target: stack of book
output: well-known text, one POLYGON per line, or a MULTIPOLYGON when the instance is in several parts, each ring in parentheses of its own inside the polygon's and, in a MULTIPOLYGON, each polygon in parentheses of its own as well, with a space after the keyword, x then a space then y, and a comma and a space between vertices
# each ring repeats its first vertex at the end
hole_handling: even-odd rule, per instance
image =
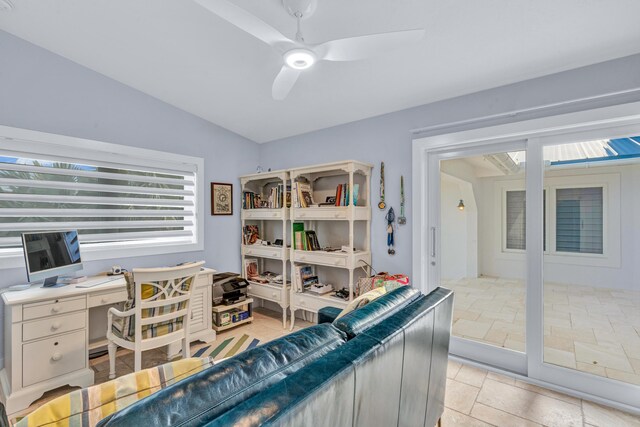
POLYGON ((309 182, 302 178, 298 178, 297 180, 292 183, 291 193, 293 199, 292 202, 295 208, 305 208, 310 207, 315 205, 312 194, 311 186, 309 182))
POLYGON ((359 194, 359 184, 354 184, 352 194, 348 184, 344 183, 337 186, 336 191, 335 202, 335 206, 347 206, 352 204, 357 206, 357 202, 359 194))
POLYGON ((313 267, 309 265, 296 265, 294 269, 294 287, 296 292, 303 292, 310 289, 313 286, 319 284, 318 278, 313 272, 313 267))
POLYGON ((243 209, 269 208, 270 209, 279 209, 285 206, 290 207, 290 188, 288 185, 285 194, 285 188, 283 184, 279 184, 269 189, 264 201, 261 195, 251 191, 244 191, 243 196, 242 205, 243 209))
POLYGON ((314 251, 322 250, 321 249, 316 232, 313 230, 304 230, 304 223, 293 223, 293 248, 297 250, 314 251))
POLYGON ((243 191, 242 209, 249 209, 260 208, 262 205, 261 195, 255 193, 250 191, 243 191))
POLYGON ((258 243, 260 240, 259 227, 256 225, 245 225, 243 228, 243 237, 242 235, 244 245, 250 245, 258 243))

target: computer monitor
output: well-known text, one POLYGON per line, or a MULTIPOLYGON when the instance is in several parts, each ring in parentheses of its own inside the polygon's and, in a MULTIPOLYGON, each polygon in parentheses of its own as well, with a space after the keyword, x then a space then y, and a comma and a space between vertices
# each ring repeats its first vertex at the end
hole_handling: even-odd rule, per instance
POLYGON ((28 280, 30 282, 44 280, 44 287, 56 286, 58 276, 71 273, 83 269, 82 265, 77 230, 31 232, 22 234, 22 240, 28 280))

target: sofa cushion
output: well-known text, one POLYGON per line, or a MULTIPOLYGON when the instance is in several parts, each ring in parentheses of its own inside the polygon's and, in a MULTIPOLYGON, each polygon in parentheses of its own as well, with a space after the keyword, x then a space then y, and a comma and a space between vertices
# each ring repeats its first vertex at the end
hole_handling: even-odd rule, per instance
POLYGON ((144 399, 104 420, 99 425, 106 426, 155 425, 190 426, 199 426, 211 420, 259 392, 342 345, 346 340, 345 335, 330 324, 322 324, 310 327, 246 351, 144 399))
POLYGON ((383 320, 399 310, 417 298, 421 294, 416 290, 407 286, 403 286, 388 293, 374 300, 363 307, 335 320, 332 325, 346 333, 349 339, 353 338, 358 334, 383 320))
POLYGON ((17 423, 16 427, 51 425, 87 427, 96 425, 99 421, 118 410, 122 409, 147 396, 213 365, 213 358, 191 358, 183 359, 123 376, 105 383, 74 391, 54 399, 41 406, 17 423))
POLYGON ((325 323, 330 323, 334 321, 342 311, 340 308, 328 306, 321 308, 318 312, 318 324, 325 323))

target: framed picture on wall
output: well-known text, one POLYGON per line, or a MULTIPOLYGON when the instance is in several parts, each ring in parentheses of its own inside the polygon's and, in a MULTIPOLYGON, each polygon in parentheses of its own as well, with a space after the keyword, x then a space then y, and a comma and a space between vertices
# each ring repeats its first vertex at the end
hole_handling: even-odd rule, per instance
POLYGON ((211 215, 233 215, 232 189, 234 187, 229 183, 221 183, 211 182, 211 215))

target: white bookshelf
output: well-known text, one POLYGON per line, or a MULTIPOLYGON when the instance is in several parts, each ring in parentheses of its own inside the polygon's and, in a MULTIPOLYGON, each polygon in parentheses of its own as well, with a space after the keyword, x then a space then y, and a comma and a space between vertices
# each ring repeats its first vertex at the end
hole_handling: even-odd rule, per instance
POLYGON ((346 182, 352 190, 355 184, 359 184, 359 193, 356 204, 353 203, 353 194, 349 194, 348 206, 321 206, 295 207, 295 198, 292 193, 292 205, 289 212, 291 238, 290 259, 292 283, 290 300, 291 320, 291 330, 294 326, 296 310, 317 313, 320 308, 328 306, 343 308, 353 299, 357 272, 364 266, 371 264, 370 230, 371 226, 371 203, 370 184, 372 165, 355 161, 343 161, 289 169, 288 174, 294 191, 294 183, 302 177, 310 187, 315 204, 325 201, 327 197, 336 195, 336 185, 346 182), (349 291, 349 300, 344 300, 334 297, 332 293, 321 295, 301 290, 294 284, 296 267, 300 265, 311 265, 322 283, 327 283, 322 278, 331 276, 331 270, 342 270, 345 281, 333 284, 336 290, 345 286, 349 291), (315 230, 323 247, 345 247, 355 249, 347 252, 337 251, 318 251, 302 250, 294 248, 293 223, 304 223, 304 230, 315 230))
POLYGON ((244 204, 244 192, 249 191, 261 195, 263 200, 267 200, 271 188, 280 184, 284 188, 282 208, 266 208, 258 207, 241 210, 242 231, 246 225, 258 225, 261 239, 273 242, 275 238, 280 238, 284 241, 282 246, 248 245, 242 244, 242 275, 245 276, 245 259, 250 258, 257 258, 260 272, 264 272, 267 264, 283 276, 283 285, 250 282, 248 289, 248 295, 262 302, 269 301, 276 303, 282 308, 283 329, 287 326, 287 310, 289 306, 290 296, 289 288, 287 284, 288 274, 287 262, 290 254, 287 248, 287 235, 289 215, 289 210, 286 206, 286 188, 288 184, 288 171, 277 171, 240 176, 243 202, 244 204))

